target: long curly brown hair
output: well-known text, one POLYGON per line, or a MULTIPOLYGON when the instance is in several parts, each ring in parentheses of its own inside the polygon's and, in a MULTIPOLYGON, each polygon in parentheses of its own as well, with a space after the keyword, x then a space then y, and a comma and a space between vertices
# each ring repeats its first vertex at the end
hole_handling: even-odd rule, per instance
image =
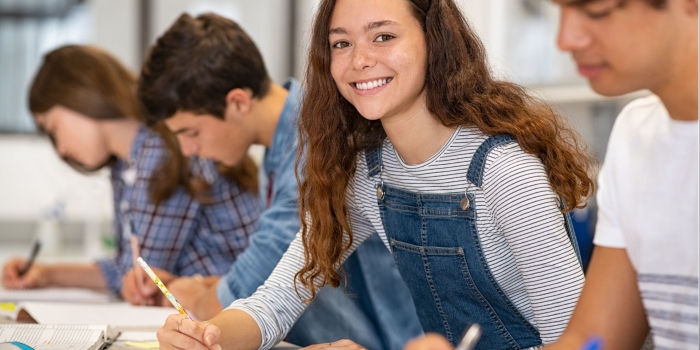
MULTIPOLYGON (((576 132, 567 126, 565 120, 543 102, 528 95, 522 87, 512 83, 495 80, 489 71, 484 47, 452 0, 406 0, 414 16, 422 25, 428 50, 425 78, 426 104, 432 115, 447 127, 474 126, 487 135, 511 134, 525 152, 538 156, 543 163, 551 186, 568 203, 565 212, 584 205, 595 188, 592 178, 593 160, 576 132)), ((305 250, 305 265, 296 275, 297 280, 310 289, 313 300, 321 285, 339 286, 342 279, 341 257, 352 245, 353 235, 348 220, 346 201, 346 189, 356 170, 356 160, 359 153, 379 146, 386 137, 380 121, 370 121, 362 117, 352 105, 342 98, 330 73, 331 57, 328 40, 330 21, 336 0, 322 0, 313 27, 306 75, 307 91, 300 118, 300 152, 297 160, 301 163, 301 154, 306 151, 305 166, 299 170, 300 188, 300 207, 303 243, 305 250)))

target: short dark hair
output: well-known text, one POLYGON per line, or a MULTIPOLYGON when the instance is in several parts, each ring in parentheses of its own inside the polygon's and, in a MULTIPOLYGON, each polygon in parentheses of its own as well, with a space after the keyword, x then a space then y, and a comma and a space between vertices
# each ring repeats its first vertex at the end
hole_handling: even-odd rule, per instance
POLYGON ((246 88, 251 90, 254 97, 264 97, 269 90, 270 80, 261 55, 253 41, 237 23, 212 13, 203 14, 195 18, 185 13, 160 37, 152 48, 143 66, 138 85, 138 95, 149 123, 154 123, 169 118, 179 110, 212 115, 223 119, 226 105, 225 96, 231 89, 246 88))

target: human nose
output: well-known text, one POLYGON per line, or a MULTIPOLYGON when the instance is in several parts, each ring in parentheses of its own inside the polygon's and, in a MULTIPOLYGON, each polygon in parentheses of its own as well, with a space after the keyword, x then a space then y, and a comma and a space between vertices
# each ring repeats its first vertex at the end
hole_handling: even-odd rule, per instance
POLYGON ((581 14, 577 13, 577 9, 573 8, 561 8, 560 22, 557 39, 557 46, 563 51, 567 51, 572 52, 584 48, 590 44, 591 38, 581 22, 581 14))
POLYGON ((183 155, 188 156, 197 155, 198 153, 198 147, 195 142, 191 141, 184 137, 178 137, 179 140, 181 151, 183 155))
POLYGON ((355 47, 353 51, 353 68, 359 71, 372 67, 376 64, 376 59, 374 59, 374 55, 369 45, 358 43, 355 47))

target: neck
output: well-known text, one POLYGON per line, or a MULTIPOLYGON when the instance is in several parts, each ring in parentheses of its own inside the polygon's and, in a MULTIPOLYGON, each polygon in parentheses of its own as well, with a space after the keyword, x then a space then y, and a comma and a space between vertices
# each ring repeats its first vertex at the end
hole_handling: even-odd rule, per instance
POLYGON ((443 147, 454 131, 457 127, 447 127, 441 124, 427 109, 424 103, 418 107, 405 115, 381 119, 383 127, 389 139, 403 161, 408 165, 420 164, 424 162, 434 155, 443 147))
POLYGON ((253 143, 262 145, 266 147, 270 147, 272 142, 273 137, 282 112, 284 108, 289 91, 276 83, 272 83, 268 92, 262 99, 254 101, 251 113, 256 124, 256 136, 253 143))
POLYGON ((135 120, 129 118, 111 121, 105 121, 103 125, 102 130, 105 136, 107 147, 111 154, 122 160, 127 162, 129 161, 132 145, 137 134, 140 123, 135 120))
POLYGON ((683 121, 698 121, 698 50, 697 35, 694 35, 691 40, 688 40, 688 45, 684 45, 684 51, 678 55, 679 61, 675 66, 669 79, 655 88, 651 89, 662 101, 672 119, 683 121))

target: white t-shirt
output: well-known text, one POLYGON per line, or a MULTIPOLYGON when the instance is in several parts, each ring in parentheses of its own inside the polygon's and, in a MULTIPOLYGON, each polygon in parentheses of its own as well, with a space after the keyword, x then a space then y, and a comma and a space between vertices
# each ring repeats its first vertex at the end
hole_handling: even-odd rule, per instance
POLYGON ((598 196, 599 213, 594 244, 614 248, 625 248, 637 273, 638 284, 657 349, 698 349, 698 134, 698 122, 677 121, 670 118, 659 97, 649 96, 632 102, 622 111, 613 128, 604 165, 600 173, 598 196))

